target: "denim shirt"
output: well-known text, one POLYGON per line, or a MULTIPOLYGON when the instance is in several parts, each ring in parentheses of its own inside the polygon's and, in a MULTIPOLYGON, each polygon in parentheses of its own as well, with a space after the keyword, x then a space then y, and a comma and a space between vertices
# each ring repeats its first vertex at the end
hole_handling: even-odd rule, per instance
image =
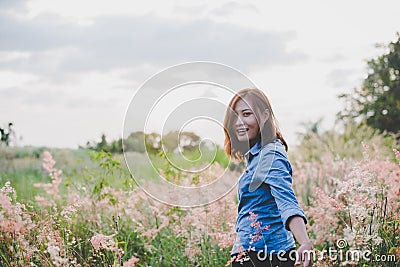
POLYGON ((238 216, 236 222, 236 240, 232 250, 231 255, 241 252, 243 250, 263 251, 269 253, 277 253, 280 251, 287 251, 295 246, 294 238, 288 228, 288 219, 294 216, 301 216, 307 224, 307 220, 303 211, 299 205, 292 188, 292 169, 284 148, 280 141, 277 139, 272 142, 263 146, 259 143, 255 144, 245 155, 247 162, 247 168, 240 177, 238 181, 238 216))

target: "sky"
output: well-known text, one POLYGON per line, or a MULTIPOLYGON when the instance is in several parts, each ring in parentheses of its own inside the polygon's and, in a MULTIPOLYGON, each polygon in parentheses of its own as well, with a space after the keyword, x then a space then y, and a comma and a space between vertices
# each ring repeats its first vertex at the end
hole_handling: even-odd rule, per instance
MULTIPOLYGON (((377 43, 386 44, 395 39, 399 26, 400 2, 396 0, 370 1, 227 1, 223 0, 205 1, 169 1, 29 0, 0 0, 0 126, 5 127, 9 122, 13 122, 17 140, 14 144, 21 146, 25 145, 75 148, 89 141, 98 141, 103 132, 111 140, 122 137, 125 114, 135 94, 150 77, 172 66, 193 61, 208 61, 230 66, 246 76, 269 97, 281 129, 289 144, 295 144, 299 141, 296 134, 304 129, 303 124, 323 118, 322 127, 328 129, 333 126, 335 115, 345 105, 337 96, 342 93, 349 93, 355 87, 359 87, 367 73, 366 61, 381 54, 385 50, 375 47, 377 43)), ((214 125, 206 130, 217 143, 222 143, 222 130, 214 125)), ((136 114, 147 116, 146 112, 138 109, 136 114)), ((204 131, 204 125, 193 123, 193 129, 200 126, 204 131)), ((153 127, 163 122, 153 119, 153 127)))

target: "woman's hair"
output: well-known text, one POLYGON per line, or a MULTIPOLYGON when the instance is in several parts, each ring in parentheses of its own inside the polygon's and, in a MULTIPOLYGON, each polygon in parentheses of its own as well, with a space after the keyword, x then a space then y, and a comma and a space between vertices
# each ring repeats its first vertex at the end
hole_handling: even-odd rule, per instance
POLYGON ((235 125, 237 119, 237 115, 234 110, 236 105, 239 100, 243 100, 249 105, 255 115, 258 122, 260 122, 262 113, 266 110, 269 114, 268 120, 265 121, 264 127, 258 126, 263 132, 258 134, 258 142, 262 139, 262 144, 264 145, 271 142, 276 139, 279 139, 284 146, 286 151, 288 150, 288 146, 281 133, 268 98, 261 90, 257 89, 247 88, 248 89, 243 89, 236 93, 230 102, 225 115, 224 124, 225 141, 224 142, 225 152, 229 157, 237 159, 242 159, 243 155, 249 150, 249 142, 241 142, 237 139, 235 125))

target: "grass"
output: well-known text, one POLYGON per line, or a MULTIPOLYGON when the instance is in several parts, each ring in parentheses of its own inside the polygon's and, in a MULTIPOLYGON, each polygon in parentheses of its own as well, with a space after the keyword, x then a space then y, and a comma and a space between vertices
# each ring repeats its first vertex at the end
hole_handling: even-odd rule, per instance
MULTIPOLYGON (((57 163, 53 167, 62 170, 62 182, 59 186, 58 198, 34 186, 35 182, 53 185, 53 180, 42 167, 42 159, 36 155, 44 148, 0 149, 0 182, 3 186, 8 180, 17 193, 17 198, 13 200, 12 193, 2 192, 0 217, 9 224, 0 224, 0 266, 22 266, 31 262, 36 266, 122 266, 130 260, 140 259, 133 266, 224 266, 230 258, 230 252, 234 239, 237 199, 235 190, 222 199, 205 208, 183 209, 158 203, 137 188, 129 173, 123 156, 106 153, 91 153, 82 149, 76 150, 49 149, 57 163), (102 235, 108 236, 111 245, 96 250, 91 240, 102 235), (40 206, 35 196, 44 197, 50 206, 40 206), (32 249, 36 252, 27 257, 32 249), (59 252, 52 253, 52 248, 59 252)), ((351 244, 357 239, 359 249, 368 248, 381 255, 400 255, 399 219, 395 211, 400 205, 400 197, 396 195, 398 184, 396 180, 400 172, 397 159, 390 153, 389 140, 361 127, 346 135, 336 135, 332 132, 318 136, 308 135, 301 146, 291 150, 290 158, 294 169, 293 186, 309 218, 308 230, 316 248, 321 249, 335 246, 335 241, 343 237, 351 244), (358 190, 346 191, 344 181, 358 183, 369 190, 358 190), (353 143, 369 135, 374 142, 368 147, 353 143), (349 234, 349 225, 358 232, 349 234), (365 177, 370 177, 370 184, 363 183, 365 177), (333 203, 344 209, 335 209, 333 203), (350 150, 345 146, 353 144, 350 150), (367 231, 369 235, 359 235, 367 231)), ((196 150, 185 152, 184 156, 193 161, 188 161, 182 156, 173 154, 167 155, 174 163, 182 168, 196 169, 211 163, 225 168, 231 165, 221 150, 213 151, 205 149, 201 153, 196 150)), ((157 175, 145 154, 131 152, 126 155, 126 159, 133 167, 134 175, 151 180, 157 175)), ((150 158, 156 168, 166 173, 175 181, 180 177, 181 181, 188 178, 166 162, 166 155, 160 154, 150 158)), ((341 262, 325 261, 314 266, 340 266, 341 262)), ((354 266, 379 266, 379 263, 359 262, 354 266)), ((396 266, 397 262, 386 262, 384 266, 396 266)), ((194 179, 188 182, 196 184, 202 182, 194 179)))

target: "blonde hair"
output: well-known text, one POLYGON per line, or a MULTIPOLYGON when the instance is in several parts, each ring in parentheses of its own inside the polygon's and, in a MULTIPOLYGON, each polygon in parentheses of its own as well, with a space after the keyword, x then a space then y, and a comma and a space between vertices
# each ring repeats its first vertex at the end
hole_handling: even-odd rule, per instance
POLYGON ((269 112, 269 119, 265 122, 264 127, 258 127, 264 131, 259 133, 257 142, 262 141, 263 146, 264 145, 271 142, 276 139, 279 139, 284 146, 286 151, 288 150, 288 146, 283 137, 269 101, 264 92, 259 89, 253 88, 247 88, 241 90, 234 95, 230 102, 225 115, 224 124, 224 130, 225 136, 224 147, 227 155, 236 159, 242 159, 243 155, 247 152, 249 148, 247 142, 240 142, 237 138, 234 125, 236 114, 234 111, 236 105, 239 100, 243 100, 250 105, 252 110, 256 117, 258 122, 260 122, 262 113, 266 110, 269 112))

